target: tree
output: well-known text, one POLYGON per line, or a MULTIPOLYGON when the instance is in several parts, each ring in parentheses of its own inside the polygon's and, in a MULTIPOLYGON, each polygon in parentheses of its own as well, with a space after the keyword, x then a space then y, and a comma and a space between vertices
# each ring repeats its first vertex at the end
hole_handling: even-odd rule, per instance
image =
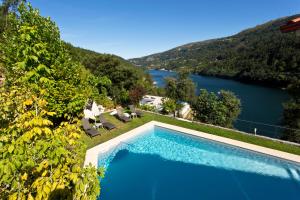
POLYGON ((159 87, 152 87, 150 91, 149 92, 150 95, 159 96, 166 96, 165 88, 159 87))
POLYGON ((2 33, 7 25, 7 15, 8 15, 10 10, 12 10, 12 12, 16 12, 17 8, 21 2, 26 2, 26 0, 3 0, 1 5, 0 8, 0 33, 2 33))
POLYGON ((227 127, 232 127, 232 124, 238 116, 240 112, 240 108, 241 106, 240 101, 232 92, 224 91, 220 92, 219 96, 211 92, 210 94, 207 90, 202 89, 195 103, 192 105, 195 112, 195 118, 203 122, 217 125, 227 127))
POLYGON ((144 87, 139 85, 135 86, 137 87, 132 88, 129 92, 129 98, 131 103, 135 105, 139 104, 139 103, 142 98, 146 93, 146 91, 144 87))
POLYGON ((179 77, 177 81, 177 96, 179 100, 187 102, 193 102, 195 97, 195 85, 193 81, 188 77, 189 73, 187 72, 182 71, 180 72, 179 73, 179 77))
POLYGON ((218 122, 219 115, 219 110, 224 109, 224 107, 218 103, 218 97, 213 93, 209 93, 207 90, 203 89, 202 89, 195 103, 195 104, 192 105, 195 113, 195 117, 199 120, 206 123, 216 124, 220 124, 218 122))
POLYGON ((112 83, 110 79, 106 76, 102 77, 101 77, 97 85, 98 89, 101 94, 105 94, 106 96, 108 93, 107 88, 111 87, 112 83))
POLYGON ((65 122, 60 124, 61 125, 53 129, 53 124, 48 117, 56 114, 46 110, 46 102, 42 97, 38 97, 27 88, 12 87, 8 91, 3 88, 1 89, 0 100, 2 106, 0 112, 0 122, 6 125, 0 128, 1 135, 0 140, 0 186, 1 190, 0 199, 95 199, 99 193, 100 189, 96 169, 92 167, 82 168, 82 162, 78 161, 85 149, 85 147, 79 139, 82 132, 78 127, 78 125, 65 122))
POLYGON ((27 1, 25 0, 3 0, 2 3, 2 5, 1 5, 4 9, 3 8, 3 13, 4 15, 8 15, 10 9, 14 12, 16 12, 18 7, 22 2, 24 3, 27 1))
POLYGON ((283 132, 282 139, 283 139, 295 142, 300 143, 300 92, 299 94, 300 88, 300 80, 295 80, 288 88, 289 93, 291 97, 291 100, 285 103, 284 106, 284 113, 283 122, 288 128, 283 132))
POLYGON ((175 78, 168 77, 164 80, 166 81, 165 90, 166 96, 173 99, 177 99, 178 95, 177 97, 177 82, 175 78))
POLYGON ((226 116, 226 122, 224 125, 227 127, 231 127, 233 122, 236 120, 239 115, 241 111, 241 104, 240 99, 237 98, 233 92, 221 90, 219 95, 219 99, 226 108, 226 113, 225 118, 226 116))
POLYGON ((165 88, 166 96, 168 97, 176 100, 179 101, 193 102, 195 97, 195 85, 192 80, 187 76, 189 75, 188 73, 184 71, 180 71, 177 78, 171 78, 169 77, 164 80, 166 80, 166 84, 165 88))
POLYGON ((175 117, 175 112, 177 107, 176 105, 176 101, 173 99, 168 98, 164 98, 163 101, 162 106, 163 110, 162 111, 163 113, 168 114, 173 113, 175 117))
POLYGON ((166 83, 165 90, 165 94, 169 98, 165 100, 163 107, 165 107, 166 108, 162 111, 164 112, 170 114, 168 113, 174 112, 174 117, 177 110, 178 112, 182 107, 181 101, 182 102, 183 101, 191 103, 194 102, 195 96, 195 85, 191 79, 189 77, 189 73, 183 70, 178 73, 178 74, 177 78, 168 77, 165 79, 166 83))
POLYGON ((59 30, 51 20, 40 16, 38 11, 30 7, 28 11, 24 5, 19 8, 20 16, 16 16, 12 14, 9 16, 10 26, 3 35, 3 42, 0 44, 3 55, 3 64, 5 68, 5 82, 7 86, 14 85, 25 85, 34 89, 38 92, 39 89, 44 89, 46 92, 44 97, 48 103, 46 108, 51 112, 55 112, 55 123, 65 119, 71 119, 75 117, 81 112, 87 98, 98 95, 98 91, 96 87, 100 79, 95 77, 82 66, 72 60, 65 48, 64 44, 61 40, 59 30))
POLYGON ((112 86, 112 88, 110 90, 110 94, 112 97, 115 103, 116 104, 127 105, 129 102, 129 91, 124 88, 120 88, 117 86, 112 86))
POLYGON ((145 73, 143 69, 134 66, 125 60, 119 57, 112 55, 104 54, 100 54, 96 52, 74 47, 70 44, 66 44, 67 49, 69 50, 73 59, 81 63, 95 75, 95 76, 104 78, 105 77, 110 80, 110 84, 99 84, 98 88, 101 93, 104 91, 115 100, 116 103, 123 104, 128 104, 129 100, 128 92, 132 89, 137 85, 141 85, 143 87, 148 91, 148 90, 152 89, 152 81, 150 77, 145 73))
POLYGON ((282 139, 288 140, 294 142, 300 143, 300 103, 297 103, 293 101, 290 101, 284 104, 284 124, 288 126, 288 129, 284 130, 282 137, 282 139))
POLYGON ((100 192, 100 184, 97 176, 103 173, 90 166, 82 169, 85 150, 85 146, 79 138, 84 133, 79 127, 80 123, 78 119, 87 98, 97 95, 97 85, 99 80, 77 63, 72 60, 65 49, 64 44, 60 39, 59 30, 51 20, 40 16, 38 11, 22 3, 19 8, 19 16, 9 14, 8 19, 10 24, 9 28, 5 30, 3 43, 1 43, 1 59, 6 79, 4 84, 0 89, 0 143, 0 199, 96 199, 100 192))

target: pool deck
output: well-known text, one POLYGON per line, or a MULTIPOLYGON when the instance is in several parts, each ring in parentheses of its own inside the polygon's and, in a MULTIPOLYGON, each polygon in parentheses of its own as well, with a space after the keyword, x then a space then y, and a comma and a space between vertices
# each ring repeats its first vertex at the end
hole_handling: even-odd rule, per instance
POLYGON ((149 130, 156 126, 174 130, 186 134, 199 137, 218 142, 249 150, 272 156, 294 162, 300 163, 300 156, 280 151, 264 147, 243 142, 227 138, 206 133, 185 128, 168 124, 155 121, 151 121, 141 126, 131 130, 119 136, 108 141, 98 145, 92 148, 87 150, 84 165, 86 166, 91 164, 97 168, 98 162, 98 156, 114 148, 119 144, 128 140, 142 133, 147 130, 149 130))

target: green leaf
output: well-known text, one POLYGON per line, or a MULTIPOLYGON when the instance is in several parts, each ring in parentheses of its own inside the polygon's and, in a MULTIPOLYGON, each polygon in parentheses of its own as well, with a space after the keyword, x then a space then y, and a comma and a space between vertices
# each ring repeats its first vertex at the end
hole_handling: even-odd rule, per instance
POLYGON ((38 62, 38 58, 39 57, 32 55, 30 56, 28 57, 36 62, 38 62))
POLYGON ((24 61, 20 62, 18 62, 16 63, 18 68, 22 70, 25 70, 26 62, 24 61))
POLYGON ((8 148, 8 152, 11 153, 13 152, 14 148, 13 144, 12 146, 11 144, 8 148))

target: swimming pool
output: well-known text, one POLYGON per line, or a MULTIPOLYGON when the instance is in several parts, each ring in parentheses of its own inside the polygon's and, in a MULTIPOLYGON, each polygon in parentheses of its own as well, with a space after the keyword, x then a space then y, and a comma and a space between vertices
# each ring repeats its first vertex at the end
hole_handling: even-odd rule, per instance
POLYGON ((119 199, 138 200, 166 200, 170 199, 174 200, 185 199, 191 200, 198 199, 243 199, 249 200, 256 199, 299 199, 300 193, 300 165, 295 163, 225 144, 185 134, 158 126, 154 126, 121 143, 116 146, 105 153, 101 153, 98 159, 98 166, 104 166, 106 169, 105 178, 101 180, 101 200, 115 200, 119 199))

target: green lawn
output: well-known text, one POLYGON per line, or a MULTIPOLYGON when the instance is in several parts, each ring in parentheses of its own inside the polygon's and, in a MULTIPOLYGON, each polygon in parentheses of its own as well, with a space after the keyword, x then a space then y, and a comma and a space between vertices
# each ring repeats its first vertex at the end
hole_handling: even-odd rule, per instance
POLYGON ((95 146, 111 139, 117 136, 127 132, 132 129, 142 125, 148 122, 153 120, 165 123, 179 126, 203 132, 220 136, 237 140, 266 147, 287 152, 295 154, 300 155, 300 147, 288 144, 281 143, 276 141, 270 140, 249 135, 242 134, 231 130, 227 130, 206 125, 199 124, 187 122, 175 119, 170 117, 158 115, 150 113, 145 113, 144 117, 140 118, 136 118, 131 121, 132 122, 124 123, 118 120, 114 117, 109 115, 110 114, 105 114, 106 119, 116 125, 118 128, 111 131, 103 130, 105 129, 100 129, 102 135, 91 138, 85 134, 83 137, 84 142, 87 144, 88 148, 91 148, 95 146))

